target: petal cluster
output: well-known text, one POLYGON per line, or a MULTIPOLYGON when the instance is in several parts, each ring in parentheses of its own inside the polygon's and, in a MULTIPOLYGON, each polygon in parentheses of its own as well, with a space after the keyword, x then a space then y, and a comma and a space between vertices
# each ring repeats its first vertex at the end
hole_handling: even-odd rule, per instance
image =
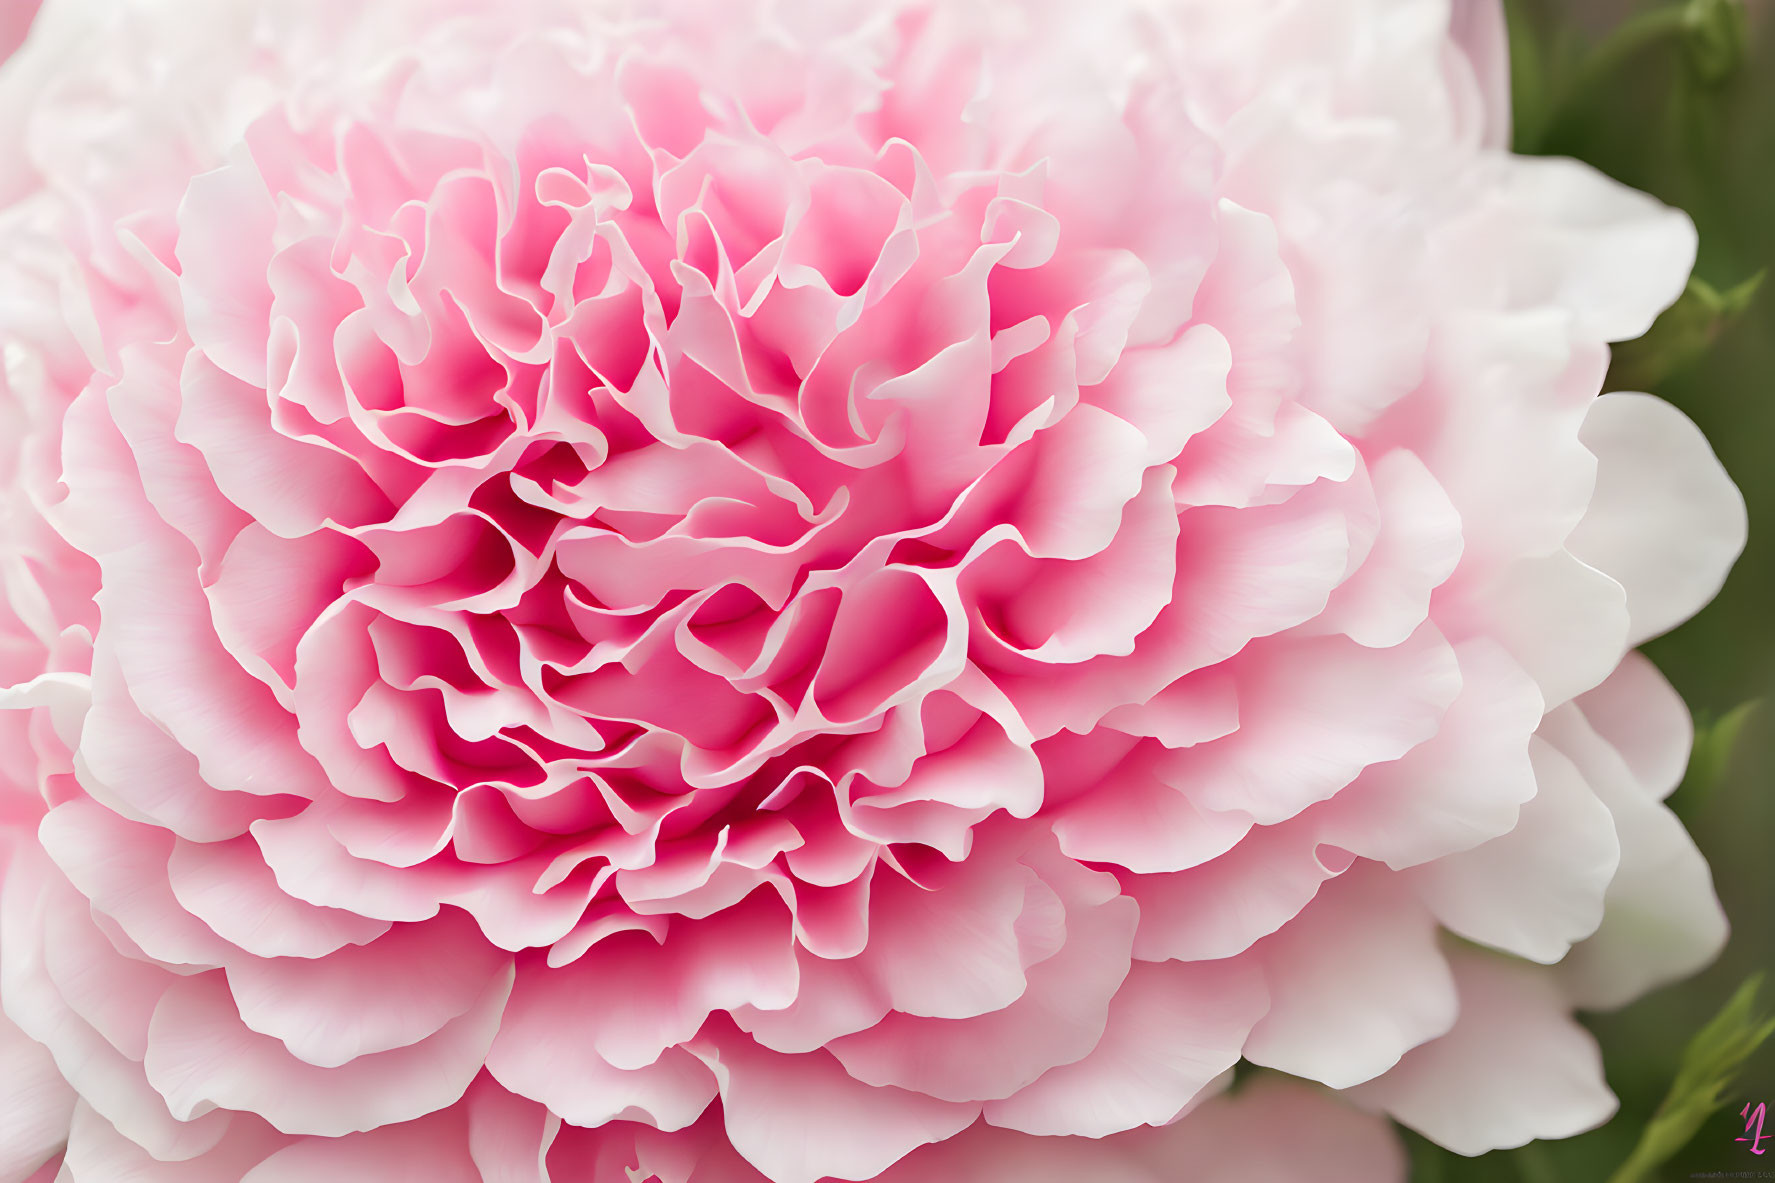
POLYGON ((1327 1160, 1258 1135, 1282 1114, 1356 1180, 1403 1173, 1386 1114, 1465 1154, 1578 1131, 1614 1107, 1573 1006, 1614 1006, 1709 959, 1725 933, 1704 862, 1664 805, 1690 741, 1683 704, 1631 646, 1684 620, 1716 590, 1743 541, 1743 505, 1691 423, 1649 395, 1598 395, 1610 341, 1636 336, 1682 287, 1695 247, 1688 220, 1575 164, 1503 155, 1495 11, 1416 0, 1117 3, 706 4, 231 4, 49 2, 0 79, 17 165, 1 196, 0 708, 0 1063, 21 1091, 0 1120, 0 1180, 395 1178, 749 1180, 976 1178, 1323 1178, 1327 1160), (1317 1083, 1262 1080, 1221 1096, 1240 1060, 1317 1083))

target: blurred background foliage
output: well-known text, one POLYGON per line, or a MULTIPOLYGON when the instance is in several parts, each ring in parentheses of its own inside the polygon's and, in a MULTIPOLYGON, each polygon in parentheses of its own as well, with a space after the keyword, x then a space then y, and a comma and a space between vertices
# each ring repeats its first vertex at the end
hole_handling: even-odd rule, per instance
MULTIPOLYGON (((1775 1135, 1775 1039, 1732 1068, 1729 1044, 1748 1045, 1756 1027, 1740 985, 1775 962, 1775 489, 1775 280, 1759 290, 1759 278, 1775 266, 1775 0, 1508 0, 1517 152, 1574 157, 1690 213, 1700 230, 1699 260, 1688 294, 1642 341, 1616 348, 1609 388, 1649 390, 1675 403, 1700 425, 1749 502, 1750 544, 1718 599, 1693 620, 1645 648, 1689 702, 1697 722, 1697 753, 1671 802, 1708 858, 1733 929, 1728 948, 1708 971, 1611 1014, 1583 1016, 1599 1038, 1621 1111, 1606 1127, 1578 1137, 1465 1160, 1413 1138, 1414 1183, 1642 1183, 1740 1171, 1775 1175, 1775 1138, 1759 1157, 1734 1139, 1744 1134, 1743 1105, 1768 1102, 1775 1135), (1711 1087, 1716 1108, 1695 1100, 1711 1087), (1648 1156, 1641 1139, 1665 1144, 1648 1156)), ((1775 991, 1764 985, 1760 1011, 1775 1008, 1775 991)))

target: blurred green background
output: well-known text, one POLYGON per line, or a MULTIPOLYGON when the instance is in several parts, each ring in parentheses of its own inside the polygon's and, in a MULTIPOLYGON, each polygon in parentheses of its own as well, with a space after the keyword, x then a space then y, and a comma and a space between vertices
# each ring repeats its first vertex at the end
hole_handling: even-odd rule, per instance
MULTIPOLYGON (((1617 349, 1610 387, 1651 390, 1678 405, 1701 426, 1749 503, 1750 544, 1718 599, 1696 618, 1645 648, 1690 703, 1702 738, 1687 779, 1671 800, 1710 862, 1734 932, 1723 956, 1705 973, 1613 1013, 1584 1017, 1599 1038, 1621 1112, 1606 1127, 1580 1137, 1464 1160, 1414 1140, 1414 1183, 1604 1183, 1628 1155, 1675 1077, 1685 1045, 1749 975, 1775 966, 1775 556, 1775 277, 1735 315, 1718 307, 1744 302, 1744 285, 1765 269, 1775 271, 1775 0, 1509 0, 1517 152, 1575 157, 1689 212, 1701 233, 1696 278, 1716 293, 1739 288, 1735 299, 1712 302, 1694 291, 1685 311, 1667 315, 1655 344, 1617 349), (1755 700, 1763 700, 1720 727, 1721 718, 1755 700)), ((1775 1172, 1775 1137, 1758 1157, 1733 1139, 1744 1133, 1740 1107, 1766 1101, 1775 1135, 1775 1040, 1768 1040, 1725 1091, 1723 1104, 1682 1151, 1646 1179, 1680 1181, 1709 1172, 1775 1172)), ((1762 987, 1762 1010, 1775 1009, 1775 981, 1762 987)))

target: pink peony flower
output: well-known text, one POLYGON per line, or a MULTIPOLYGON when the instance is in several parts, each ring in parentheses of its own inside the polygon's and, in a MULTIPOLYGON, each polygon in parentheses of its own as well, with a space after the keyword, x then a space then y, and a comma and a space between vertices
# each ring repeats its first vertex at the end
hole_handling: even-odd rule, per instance
POLYGON ((0 897, 0 1180, 540 1180, 1389 1179, 1404 1173, 1388 1115, 1465 1154, 1586 1129, 1614 1106, 1573 1006, 1610 1006, 1706 962, 1724 937, 1706 866, 1661 800, 1682 770, 1690 728, 1680 700, 1631 646, 1683 620, 1713 594, 1744 539, 1743 505, 1695 428, 1655 398, 1599 392, 1609 341, 1637 336, 1683 286, 1696 244, 1688 220, 1571 162, 1508 157, 1496 7, 1408 0, 651 3, 50 0, 0 77, 0 341, 5 355, 0 715, 6 874, 0 897), (1240 1060, 1293 1075, 1219 1095, 1240 1060))

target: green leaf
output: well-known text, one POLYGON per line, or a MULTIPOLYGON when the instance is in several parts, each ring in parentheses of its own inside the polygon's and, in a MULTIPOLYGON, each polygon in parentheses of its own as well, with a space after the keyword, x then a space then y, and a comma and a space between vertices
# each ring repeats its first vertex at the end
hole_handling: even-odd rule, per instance
POLYGON ((1750 40, 1747 14, 1743 0, 1689 0, 1683 11, 1683 42, 1689 60, 1697 75, 1706 83, 1719 84, 1742 67, 1748 51, 1750 40))
POLYGON ((1766 275, 1761 270, 1747 280, 1722 292, 1698 277, 1692 277, 1679 300, 1661 314, 1648 331, 1639 338, 1615 347, 1607 380, 1607 390, 1654 390, 1673 374, 1699 359, 1730 324, 1740 317, 1751 304, 1766 275))
POLYGON ((1731 758, 1746 723, 1763 705, 1761 699, 1752 699, 1740 704, 1715 720, 1698 719, 1688 767, 1679 790, 1680 812, 1687 815, 1721 783, 1729 770, 1731 758))
POLYGON ((1512 87, 1517 119, 1516 149, 1531 154, 1557 146, 1576 118, 1594 108, 1655 50, 1662 56, 1679 54, 1688 63, 1690 77, 1704 87, 1716 87, 1740 71, 1751 47, 1745 0, 1687 0, 1655 6, 1623 20, 1589 50, 1563 55, 1557 39, 1543 44, 1532 28, 1522 0, 1506 0, 1512 58, 1525 55, 1513 69, 1512 87), (1563 57, 1571 58, 1571 68, 1559 68, 1563 57))
POLYGON ((1775 1030, 1775 1020, 1758 1015, 1755 1000, 1763 978, 1758 974, 1745 981, 1716 1016, 1697 1033, 1689 1043, 1672 1087, 1645 1128, 1628 1159, 1610 1178, 1608 1183, 1644 1183, 1655 1178, 1656 1169, 1680 1151, 1692 1138, 1706 1120, 1724 1106, 1724 1094, 1745 1061, 1775 1030))

